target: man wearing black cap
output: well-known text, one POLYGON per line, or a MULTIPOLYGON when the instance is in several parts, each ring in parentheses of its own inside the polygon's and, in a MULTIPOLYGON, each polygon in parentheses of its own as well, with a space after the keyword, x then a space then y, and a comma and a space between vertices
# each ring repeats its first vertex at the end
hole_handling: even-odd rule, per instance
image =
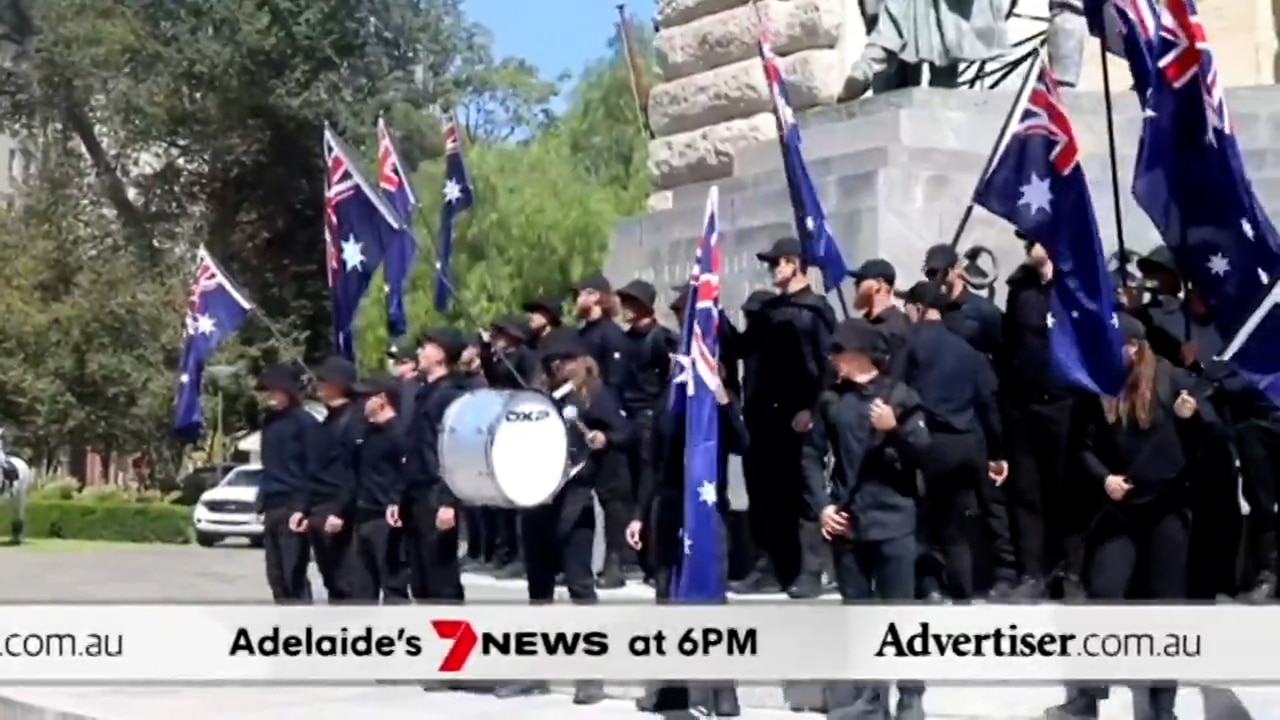
POLYGON ((966 600, 973 598, 975 580, 973 554, 966 525, 966 517, 978 504, 987 518, 988 542, 980 548, 990 547, 995 560, 996 596, 1005 597, 1017 582, 1016 562, 1004 507, 991 508, 983 484, 1003 483, 1009 470, 1004 459, 994 373, 988 359, 945 326, 942 315, 950 304, 950 296, 939 282, 920 281, 903 295, 907 313, 915 324, 904 380, 918 394, 933 444, 921 459, 924 488, 919 526, 922 541, 921 590, 924 598, 934 600, 946 596, 966 600))
POLYGON ((399 485, 393 495, 398 500, 387 508, 388 520, 393 527, 405 526, 407 553, 411 569, 414 598, 420 601, 462 601, 464 597, 458 560, 457 501, 441 476, 437 449, 438 437, 445 411, 452 402, 464 393, 464 388, 451 373, 466 347, 467 341, 459 332, 450 328, 436 328, 422 332, 418 344, 418 367, 423 384, 415 400, 415 415, 408 423, 406 443, 408 449, 399 485))
POLYGON ((601 588, 615 588, 624 585, 623 566, 628 570, 640 564, 636 554, 625 542, 625 531, 637 497, 638 483, 650 462, 650 441, 656 413, 662 407, 666 388, 671 376, 672 354, 679 352, 679 336, 658 323, 655 316, 656 290, 651 283, 637 279, 620 288, 617 293, 627 325, 626 336, 628 347, 620 396, 623 409, 632 425, 637 437, 628 458, 630 487, 601 489, 600 499, 604 513, 606 550, 605 564, 600 579, 601 588))
POLYGON ((1027 259, 1009 278, 1003 332, 1004 368, 999 371, 1004 418, 1005 441, 1011 476, 1003 486, 1008 495, 1014 539, 1023 578, 1014 596, 1029 600, 1045 596, 1050 580, 1061 579, 1061 595, 1077 600, 1084 595, 1080 577, 1084 560, 1083 534, 1091 513, 1082 504, 1084 493, 1067 481, 1068 445, 1075 393, 1055 371, 1050 341, 1050 295, 1055 269, 1044 246, 1033 240, 1024 240, 1027 259))
POLYGON ((532 350, 536 350, 543 337, 553 329, 562 326, 562 301, 558 299, 549 297, 541 297, 524 304, 521 309, 527 314, 527 320, 529 328, 529 336, 525 344, 532 350))
MULTIPOLYGON (((890 349, 881 331, 862 318, 850 318, 839 325, 830 345, 837 378, 833 390, 824 392, 802 450, 806 498, 812 511, 820 520, 822 537, 828 542, 833 558, 838 589, 844 601, 905 601, 916 597, 916 473, 931 441, 918 395, 911 388, 879 371, 890 349), (828 479, 827 456, 835 459, 828 479)), ((827 687, 827 717, 889 718, 889 686, 839 683, 827 687)), ((899 701, 893 717, 903 720, 924 720, 921 683, 898 681, 899 701)))
POLYGON ((354 392, 364 398, 363 411, 368 423, 358 456, 356 501, 353 517, 355 545, 355 601, 392 604, 408 602, 408 573, 404 562, 403 529, 389 524, 386 509, 400 500, 393 493, 399 484, 406 452, 404 429, 395 407, 401 389, 400 382, 389 376, 376 376, 355 385, 354 392))
POLYGON ((943 312, 943 319, 947 327, 958 334, 979 352, 993 360, 999 355, 1002 336, 1002 320, 1000 310, 989 300, 970 291, 966 285, 961 259, 955 249, 948 244, 939 244, 931 247, 926 252, 923 270, 924 279, 940 283, 948 295, 949 301, 943 312))
POLYGON ((321 574, 331 603, 349 600, 353 594, 352 543, 353 531, 351 520, 355 502, 357 453, 363 438, 364 427, 363 408, 352 402, 353 387, 356 381, 356 368, 349 360, 334 356, 326 359, 315 371, 319 396, 328 411, 322 424, 323 436, 322 452, 312 475, 309 490, 310 528, 312 545, 317 567, 321 574))
POLYGON ((313 467, 320 448, 322 432, 316 419, 301 406, 302 378, 296 369, 287 365, 271 365, 259 379, 258 390, 265 393, 266 412, 260 438, 263 471, 258 498, 260 509, 264 516, 264 547, 267 579, 275 601, 280 604, 313 601, 307 570, 311 550, 307 531, 308 491, 313 467))
POLYGON ((575 316, 582 322, 578 332, 589 350, 598 367, 601 379, 616 395, 620 395, 628 349, 628 343, 622 329, 615 321, 618 311, 617 302, 611 284, 603 275, 596 274, 574 287, 575 316))
POLYGON ((907 350, 910 340, 910 324, 905 315, 894 303, 894 288, 896 280, 896 268, 885 259, 873 258, 865 262, 857 269, 850 272, 855 286, 855 308, 871 323, 881 330, 888 344, 888 365, 886 369, 892 378, 902 379, 907 350))
POLYGON ((405 343, 407 347, 401 348, 393 347, 387 354, 392 374, 400 383, 400 391, 397 403, 399 415, 403 418, 411 418, 413 414, 413 399, 421 385, 419 378, 417 363, 417 348, 407 346, 408 339, 402 339, 400 343, 405 343))
POLYGON ((810 288, 798 238, 782 238, 756 257, 769 266, 778 295, 766 303, 761 312, 763 322, 743 338, 762 378, 758 394, 745 398, 744 413, 753 446, 762 452, 750 454, 763 465, 744 470, 744 474, 756 476, 760 495, 748 498, 752 504, 774 509, 766 534, 755 539, 770 558, 778 580, 796 599, 820 596, 824 554, 816 517, 807 516, 799 458, 802 439, 812 422, 812 412, 820 392, 830 384, 831 373, 826 354, 836 315, 824 297, 810 288))

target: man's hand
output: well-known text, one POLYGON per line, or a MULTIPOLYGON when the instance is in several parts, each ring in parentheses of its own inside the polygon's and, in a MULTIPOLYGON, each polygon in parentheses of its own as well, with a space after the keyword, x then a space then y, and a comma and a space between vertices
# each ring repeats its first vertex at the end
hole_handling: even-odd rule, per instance
POLYGON ((988 470, 989 476, 994 482, 998 488, 1008 478, 1008 465, 1006 461, 1002 460, 988 461, 988 470))
POLYGON ((590 431, 586 437, 586 441, 589 447, 597 450, 605 448, 607 444, 607 439, 603 432, 597 431, 590 431))
POLYGON ((456 525, 456 512, 454 508, 446 506, 440 508, 437 512, 435 520, 436 528, 441 531, 445 531, 453 529, 456 525))
POLYGON ((1104 482, 1104 488, 1108 496, 1114 501, 1118 502, 1122 500, 1133 487, 1124 476, 1116 475, 1109 475, 1104 482))
POLYGON ((642 549, 642 539, 643 525, 640 520, 632 520, 625 529, 625 537, 629 546, 638 551, 642 549))
POLYGON ((897 427, 897 419, 893 409, 879 398, 875 398, 870 407, 869 416, 872 424, 875 429, 881 432, 889 432, 893 430, 897 427))
POLYGON ((344 526, 344 522, 342 518, 335 515, 330 515, 325 518, 323 528, 325 533, 332 535, 341 532, 344 526))
POLYGON ((1195 415, 1198 409, 1198 403, 1196 399, 1186 391, 1182 391, 1175 400, 1173 408, 1176 416, 1180 419, 1186 420, 1195 415))
POLYGON ((821 531, 824 538, 831 541, 836 537, 852 537, 852 532, 847 513, 841 511, 834 505, 828 505, 822 511, 820 518, 821 531))
POLYGON ((386 507, 385 518, 389 526, 398 528, 402 526, 400 515, 400 509, 397 504, 393 504, 386 507))
POLYGON ((289 517, 288 526, 290 530, 296 533, 306 532, 308 525, 307 519, 304 513, 300 512, 295 512, 289 517))
POLYGON ((791 425, 792 429, 798 433, 804 433, 809 431, 812 427, 812 415, 810 411, 806 410, 802 410, 794 416, 791 425))

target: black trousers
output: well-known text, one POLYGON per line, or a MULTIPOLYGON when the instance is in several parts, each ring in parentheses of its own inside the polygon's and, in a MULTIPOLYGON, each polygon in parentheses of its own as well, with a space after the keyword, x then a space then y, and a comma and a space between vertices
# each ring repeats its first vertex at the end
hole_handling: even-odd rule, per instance
MULTIPOLYGON (((839 539, 830 543, 836 582, 842 601, 849 604, 874 599, 888 601, 910 600, 915 598, 918 548, 914 534, 883 540, 857 540, 839 539)), ((827 686, 825 691, 827 708, 829 713, 858 704, 881 708, 888 715, 889 684, 836 683, 827 686)), ((925 690, 923 684, 916 681, 902 680, 897 683, 900 694, 921 694, 925 690)))
POLYGON ((377 516, 359 517, 355 530, 355 599, 362 602, 396 604, 408 602, 409 573, 405 560, 404 533, 402 528, 392 527, 383 517, 377 516))
POLYGON ((482 507, 463 507, 462 512, 462 528, 466 541, 466 555, 468 559, 477 561, 486 562, 492 558, 493 551, 491 545, 492 539, 491 514, 482 507))
MULTIPOLYGON (((647 468, 652 467, 652 436, 656 411, 652 409, 639 409, 627 408, 628 418, 632 421, 637 440, 627 457, 631 497, 633 504, 639 493, 639 484, 647 468)), ((635 553, 629 546, 622 551, 623 562, 628 565, 637 563, 644 569, 646 576, 651 576, 653 571, 646 553, 635 553)), ((628 512, 634 512, 633 508, 628 512)))
POLYGON ((309 518, 308 529, 311 545, 317 568, 321 575, 330 604, 345 602, 354 599, 358 577, 355 565, 354 529, 351 520, 346 521, 339 532, 332 534, 323 531, 325 516, 316 515, 309 518))
POLYGON ((802 524, 815 524, 816 520, 804 499, 800 457, 802 436, 790 427, 794 415, 770 409, 751 411, 749 407, 745 417, 749 436, 753 439, 743 459, 743 473, 749 500, 748 515, 751 534, 758 548, 771 564, 779 583, 784 587, 791 585, 803 571, 821 572, 823 558, 814 555, 822 549, 813 543, 805 543, 802 554, 802 524))
POLYGON ((263 539, 266 577, 274 600, 277 604, 311 603, 313 598, 307 573, 311 550, 307 534, 293 532, 287 525, 292 512, 287 510, 273 510, 265 513, 263 539))
POLYGON ((1084 562, 1083 533, 1090 519, 1087 507, 1088 493, 1074 492, 1067 480, 1071 423, 1074 398, 1025 395, 1006 404, 1004 423, 1011 475, 1004 485, 1008 491, 1014 542, 1023 575, 1042 580, 1059 571, 1079 577, 1082 573, 1084 562))
POLYGON ((518 529, 518 511, 509 509, 495 508, 488 508, 490 518, 485 525, 492 530, 490 546, 492 551, 490 559, 498 565, 507 565, 517 560, 520 555, 520 543, 518 529))
MULTIPOLYGON (((921 593, 940 592, 957 599, 971 599, 975 593, 974 549, 971 545, 968 520, 980 506, 987 510, 988 498, 981 485, 992 484, 987 472, 985 441, 980 433, 932 432, 932 444, 920 462, 925 491, 921 500, 917 536, 921 551, 918 573, 921 593)), ((1006 523, 988 523, 990 547, 1002 579, 1013 580, 1014 556, 1006 523)))
POLYGON ((439 506, 431 500, 418 499, 402 507, 402 518, 405 534, 406 551, 410 572, 410 585, 414 600, 421 602, 462 602, 465 598, 461 580, 458 553, 459 538, 457 525, 446 531, 437 530, 435 521, 439 506))
POLYGON ((1249 554, 1250 565, 1258 572, 1269 572, 1274 574, 1277 570, 1277 541, 1278 517, 1276 507, 1278 496, 1277 472, 1280 468, 1280 424, 1270 420, 1247 420, 1236 425, 1236 444, 1240 462, 1241 490, 1249 507, 1248 536, 1246 540, 1246 550, 1249 554))
POLYGON ((1235 595, 1240 588, 1239 557, 1243 519, 1240 511, 1235 453, 1231 444, 1225 439, 1214 437, 1205 433, 1200 457, 1196 460, 1190 488, 1190 507, 1195 509, 1191 518, 1188 557, 1188 598, 1208 601, 1220 594, 1235 595))
POLYGON ((554 600, 557 575, 563 573, 567 590, 574 603, 595 604, 597 597, 592 566, 595 526, 594 507, 588 497, 583 501, 570 500, 578 509, 572 518, 565 518, 566 496, 576 492, 586 493, 585 489, 568 488, 561 490, 560 499, 548 505, 521 511, 521 535, 525 557, 528 597, 534 604, 549 603, 554 600))
POLYGON ((629 549, 625 539, 625 532, 634 512, 635 497, 632 491, 627 451, 607 449, 600 456, 600 465, 596 477, 595 492, 603 511, 603 530, 607 559, 612 558, 614 562, 620 562, 629 549))
MULTIPOLYGON (((1112 506, 1104 510, 1093 530, 1087 586, 1091 598, 1106 601, 1129 599, 1152 600, 1179 600, 1187 597, 1187 563, 1190 534, 1190 514, 1183 498, 1160 498, 1144 505, 1130 506, 1112 506)), ((1172 712, 1176 693, 1176 682, 1151 683, 1148 687, 1150 704, 1156 711, 1172 712)), ((1103 699, 1110 693, 1104 686, 1087 686, 1072 689, 1103 699)))

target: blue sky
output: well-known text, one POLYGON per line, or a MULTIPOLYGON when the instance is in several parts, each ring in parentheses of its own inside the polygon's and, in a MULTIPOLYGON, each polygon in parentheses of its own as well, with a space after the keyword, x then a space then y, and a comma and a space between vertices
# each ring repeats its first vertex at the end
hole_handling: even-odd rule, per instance
MULTIPOLYGON (((520 56, 533 63, 548 77, 554 77, 566 69, 576 76, 588 62, 603 55, 617 20, 616 0, 466 0, 464 7, 469 16, 487 27, 493 33, 496 55, 501 56, 520 56)), ((653 14, 653 0, 628 0, 627 13, 648 18, 653 14)))

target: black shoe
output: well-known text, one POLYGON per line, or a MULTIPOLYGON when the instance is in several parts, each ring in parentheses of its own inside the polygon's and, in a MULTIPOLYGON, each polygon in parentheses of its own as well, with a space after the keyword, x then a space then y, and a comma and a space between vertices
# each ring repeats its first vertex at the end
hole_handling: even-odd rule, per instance
POLYGON ((741 715, 741 708, 735 688, 731 686, 729 687, 716 688, 714 692, 713 717, 737 717, 741 715))
POLYGON ((1012 581, 1005 579, 998 579, 988 593, 988 600, 999 602, 1010 600, 1015 590, 1015 586, 1012 581))
POLYGON ((934 604, 946 604, 949 600, 940 592, 935 590, 927 593, 923 599, 925 603, 934 604))
POLYGON ((1097 699, 1089 695, 1081 694, 1075 694, 1067 701, 1059 705, 1048 708, 1043 715, 1044 720, 1097 720, 1099 709, 1097 699))
POLYGON ((460 572, 480 572, 485 568, 485 564, 481 558, 466 557, 460 564, 459 568, 460 572))
POLYGON ((688 690, 683 686, 652 685, 647 687, 644 695, 636 700, 635 705, 638 711, 648 713, 671 713, 683 711, 687 711, 689 702, 688 690))
POLYGON ((1061 579, 1061 588, 1062 600, 1066 603, 1079 603, 1083 602, 1088 598, 1083 584, 1079 577, 1074 575, 1064 575, 1061 579))
POLYGON ((525 568, 523 563, 517 560, 507 564, 493 572, 494 577, 500 579, 519 579, 525 577, 525 568))
POLYGON ((782 587, 771 573, 753 569, 748 575, 741 580, 730 584, 730 589, 734 592, 740 594, 756 594, 777 593, 782 591, 782 587))
POLYGON ((894 717, 897 720, 925 720, 925 715, 922 698, 922 694, 918 692, 900 693, 896 706, 894 717))
POLYGON ((1265 571, 1259 574, 1258 579, 1254 587, 1243 595, 1241 600, 1247 603, 1256 604, 1260 604, 1269 602, 1276 597, 1277 581, 1276 577, 1273 573, 1265 571))
POLYGON ((573 700, 574 705, 592 705, 600 703, 607 699, 603 682, 599 681, 578 681, 575 685, 573 700))
POLYGON ((534 682, 516 683, 495 688, 493 696, 500 699, 510 699, 529 696, 546 694, 550 691, 546 682, 534 682))
POLYGON ((822 596, 823 588, 821 578, 812 574, 802 574, 786 591, 787 595, 793 599, 813 599, 822 596))
POLYGON ((606 556, 602 571, 596 580, 596 586, 600 589, 617 589, 625 586, 626 581, 623 575, 619 556, 615 553, 606 556))
POLYGON ((645 572, 639 565, 633 564, 623 564, 622 573, 625 579, 631 581, 638 581, 645 578, 645 572))
POLYGON ((1030 577, 1024 577, 1021 582, 1013 591, 1011 595, 1011 600, 1019 602, 1037 602, 1045 598, 1046 595, 1044 582, 1038 578, 1030 577))

